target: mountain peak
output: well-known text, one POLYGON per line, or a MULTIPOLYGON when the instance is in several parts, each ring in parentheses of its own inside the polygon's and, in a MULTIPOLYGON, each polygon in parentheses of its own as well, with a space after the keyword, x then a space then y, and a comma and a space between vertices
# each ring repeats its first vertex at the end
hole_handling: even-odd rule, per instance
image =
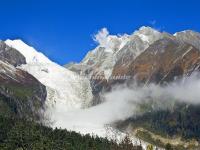
POLYGON ((141 26, 139 29, 139 31, 154 31, 155 29, 151 27, 147 26, 141 26))
POLYGON ((143 26, 138 29, 140 30, 136 30, 133 34, 134 35, 136 35, 140 37, 142 41, 143 40, 145 42, 152 43, 152 39, 154 41, 153 39, 157 38, 161 36, 161 33, 155 29, 152 28, 147 26, 143 26))

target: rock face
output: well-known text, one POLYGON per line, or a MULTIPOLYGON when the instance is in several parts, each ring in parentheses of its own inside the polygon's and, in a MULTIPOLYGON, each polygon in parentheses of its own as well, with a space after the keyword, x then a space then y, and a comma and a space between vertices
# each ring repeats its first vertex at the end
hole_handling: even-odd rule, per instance
MULTIPOLYGON (((184 75, 190 75, 193 71, 198 70, 199 70, 200 64, 200 52, 198 49, 191 45, 186 43, 180 43, 175 37, 171 36, 172 37, 166 37, 155 42, 151 45, 142 53, 126 67, 126 69, 122 68, 116 64, 113 71, 112 75, 115 76, 119 76, 117 75, 124 76, 122 75, 130 76, 136 80, 141 83, 148 84, 153 82, 158 84, 172 81, 177 78, 181 77, 184 75)), ((109 82, 112 83, 112 81, 109 82)))
POLYGON ((120 61, 124 64, 126 62, 130 59, 134 59, 135 58, 141 53, 151 44, 162 37, 161 33, 149 27, 141 27, 139 30, 130 35, 125 34, 121 36, 110 35, 103 30, 99 32, 100 36, 102 34, 106 34, 103 41, 99 41, 100 44, 93 50, 88 52, 88 53, 85 57, 81 62, 80 64, 73 63, 65 66, 70 69, 76 72, 88 75, 92 75, 100 73, 101 74, 103 73, 106 79, 108 79, 111 75, 113 68, 116 63, 120 61))
POLYGON ((44 110, 43 105, 45 101, 46 97, 46 87, 41 84, 38 80, 28 73, 27 72, 17 68, 15 67, 26 63, 24 56, 14 49, 8 46, 3 42, 1 42, 0 45, 0 115, 9 116, 13 116, 26 118, 32 120, 32 119, 36 120, 40 120, 42 116, 41 115, 43 108, 44 110))
POLYGON ((0 60, 6 62, 7 62, 12 65, 16 67, 17 66, 19 66, 23 64, 27 64, 26 63, 25 57, 16 50, 15 49, 8 46, 2 41, 0 41, 0 60))

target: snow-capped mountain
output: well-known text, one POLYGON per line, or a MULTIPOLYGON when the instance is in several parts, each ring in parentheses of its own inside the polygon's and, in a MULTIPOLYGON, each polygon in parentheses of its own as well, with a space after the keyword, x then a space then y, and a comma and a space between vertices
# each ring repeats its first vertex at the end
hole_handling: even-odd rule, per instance
POLYGON ((86 107, 90 105, 92 97, 89 81, 87 79, 77 75, 69 70, 53 62, 41 53, 37 51, 32 47, 29 46, 22 41, 20 40, 6 40, 5 43, 11 47, 12 47, 19 51, 26 59, 27 64, 21 65, 19 68, 23 69, 31 74, 36 78, 43 84, 46 86, 47 90, 47 107, 61 105, 65 106, 65 109, 70 109, 86 107))
POLYGON ((109 79, 112 75, 116 65, 118 66, 123 72, 132 60, 133 60, 148 48, 151 44, 160 39, 163 38, 163 34, 156 30, 150 27, 143 26, 134 32, 130 35, 126 34, 122 35, 110 35, 106 28, 104 28, 97 33, 93 39, 99 44, 94 50, 89 51, 83 60, 79 63, 72 63, 64 66, 67 68, 79 74, 87 75, 90 80, 93 96, 94 94, 93 102, 93 106, 101 102, 99 95, 100 92, 105 91, 103 90, 110 87, 106 87, 109 79))
POLYGON ((106 79, 108 79, 112 73, 113 68, 117 61, 121 59, 124 60, 127 55, 133 59, 139 55, 141 53, 151 44, 162 37, 162 34, 156 30, 149 27, 145 27, 143 26, 137 31, 130 35, 126 34, 122 35, 109 35, 109 33, 106 28, 104 28, 95 36, 94 40, 100 44, 93 50, 88 52, 88 53, 85 57, 80 64, 72 64, 67 66, 69 69, 77 72, 89 75, 92 75, 104 72, 103 73, 106 79))

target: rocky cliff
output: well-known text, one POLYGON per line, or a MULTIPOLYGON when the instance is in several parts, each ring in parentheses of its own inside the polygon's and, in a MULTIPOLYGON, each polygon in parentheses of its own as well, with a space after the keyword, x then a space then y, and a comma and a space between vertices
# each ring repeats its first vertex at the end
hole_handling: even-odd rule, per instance
POLYGON ((0 42, 0 115, 9 116, 24 117, 29 119, 33 119, 40 120, 42 116, 42 111, 44 108, 44 104, 46 97, 46 87, 41 84, 38 80, 28 73, 22 70, 17 68, 17 66, 21 65, 26 63, 24 56, 21 54, 16 50, 15 49, 8 46, 3 42, 0 42))

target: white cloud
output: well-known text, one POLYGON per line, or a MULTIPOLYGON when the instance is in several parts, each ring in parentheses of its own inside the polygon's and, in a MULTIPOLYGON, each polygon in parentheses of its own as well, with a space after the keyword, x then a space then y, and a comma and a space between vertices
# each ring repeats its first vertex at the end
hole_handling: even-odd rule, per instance
POLYGON ((95 42, 96 42, 100 45, 98 46, 104 47, 107 52, 113 52, 113 49, 116 43, 113 41, 114 39, 117 40, 118 38, 117 36, 113 36, 109 34, 109 30, 108 32, 107 28, 102 28, 95 36, 94 34, 94 38, 93 38, 95 42))
POLYGON ((108 32, 107 28, 103 28, 99 31, 98 32, 95 36, 94 34, 94 41, 100 44, 101 46, 106 47, 107 47, 107 45, 109 41, 108 37, 109 35, 109 30, 108 32))
POLYGON ((126 41, 127 43, 126 37, 127 39, 127 35, 110 35, 108 30, 106 29, 108 28, 103 28, 95 35, 94 36, 93 40, 98 43, 100 47, 104 47, 106 52, 110 52, 111 53, 125 45, 126 41))

